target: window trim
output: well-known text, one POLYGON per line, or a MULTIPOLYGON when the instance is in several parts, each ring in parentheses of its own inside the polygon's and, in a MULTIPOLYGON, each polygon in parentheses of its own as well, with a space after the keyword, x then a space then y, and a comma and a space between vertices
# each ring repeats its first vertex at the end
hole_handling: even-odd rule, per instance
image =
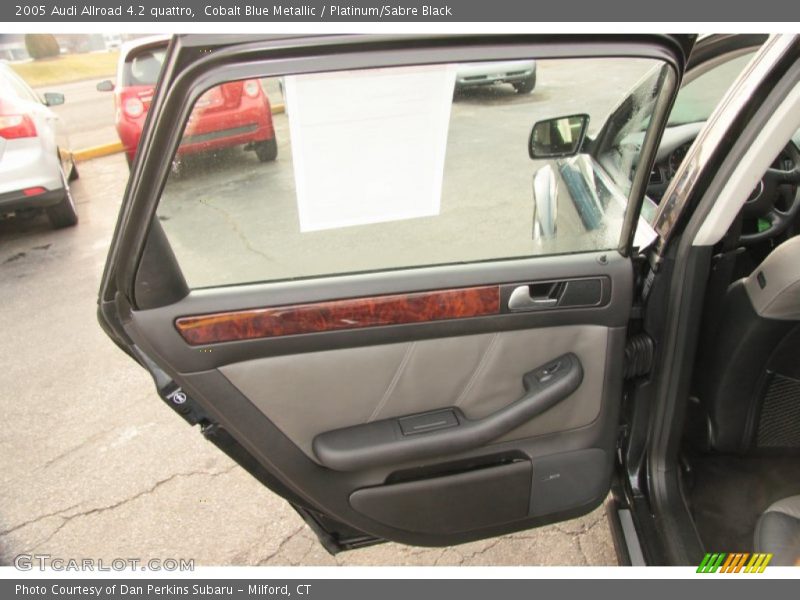
MULTIPOLYGON (((152 222, 187 120, 196 99, 209 88, 229 80, 353 69, 491 60, 524 60, 534 56, 539 60, 559 58, 647 58, 661 60, 678 73, 684 68, 682 50, 673 39, 663 36, 497 36, 434 38, 423 36, 333 36, 309 38, 291 38, 235 45, 204 53, 202 48, 188 44, 183 49, 181 36, 173 40, 146 123, 140 147, 142 158, 134 166, 117 225, 119 237, 112 246, 102 285, 104 300, 112 300, 117 290, 136 308, 135 282, 149 228, 128 226, 130 222, 145 223, 152 222), (190 65, 183 71, 180 65, 185 51, 190 65), (150 152, 153 147, 165 148, 164 152, 150 152)), ((623 229, 628 239, 620 254, 626 255, 633 237, 626 232, 635 230, 641 200, 629 204, 623 229)), ((640 166, 631 189, 643 197, 649 170, 640 166)), ((640 156, 640 164, 649 165, 655 158, 655 145, 646 138, 640 156)), ((660 96, 673 99, 677 89, 673 88, 660 96)))

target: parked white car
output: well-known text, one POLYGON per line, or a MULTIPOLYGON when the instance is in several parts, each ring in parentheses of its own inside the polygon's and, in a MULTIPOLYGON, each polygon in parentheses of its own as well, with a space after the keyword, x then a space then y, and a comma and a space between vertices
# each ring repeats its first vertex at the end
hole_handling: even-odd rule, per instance
POLYGON ((63 104, 64 96, 59 93, 46 93, 41 97, 5 64, 0 63, 0 214, 28 214, 32 211, 44 209, 52 225, 56 228, 72 226, 78 222, 76 207, 69 188, 69 182, 77 178, 78 174, 65 129, 59 117, 48 107, 63 104))
POLYGON ((103 34, 103 39, 107 50, 115 50, 120 49, 123 43, 121 35, 116 33, 109 33, 107 34, 103 34))
POLYGON ((531 60, 523 61, 507 61, 503 62, 493 61, 460 64, 456 76, 456 90, 459 91, 471 87, 484 86, 503 83, 511 84, 518 93, 527 94, 533 91, 536 81, 536 62, 531 60))

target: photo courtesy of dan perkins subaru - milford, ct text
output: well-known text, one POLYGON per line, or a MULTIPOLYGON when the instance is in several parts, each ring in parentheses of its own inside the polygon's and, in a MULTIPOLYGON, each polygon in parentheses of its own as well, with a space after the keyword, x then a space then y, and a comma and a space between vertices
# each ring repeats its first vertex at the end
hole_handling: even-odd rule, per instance
MULTIPOLYGON (((56 583, 54 584, 15 584, 15 592, 16 596, 41 596, 49 593, 55 596, 86 596, 90 597, 115 596, 217 596, 232 595, 234 591, 245 592, 245 586, 202 584, 185 585, 181 584, 169 584, 157 585, 153 584, 137 585, 112 583, 91 585, 79 584, 56 583)), ((271 596, 291 596, 294 592, 299 596, 308 596, 311 592, 312 584, 293 584, 290 589, 289 584, 276 585, 261 583, 259 584, 249 584, 246 588, 248 595, 271 596)))

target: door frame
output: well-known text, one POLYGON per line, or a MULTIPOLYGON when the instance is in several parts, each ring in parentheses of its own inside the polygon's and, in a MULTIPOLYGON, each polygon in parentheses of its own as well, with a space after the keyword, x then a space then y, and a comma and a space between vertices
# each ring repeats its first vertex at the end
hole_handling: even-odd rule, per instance
MULTIPOLYGON (((643 310, 645 327, 654 332, 656 349, 651 380, 640 382, 628 392, 630 404, 639 411, 625 440, 622 460, 618 467, 618 482, 614 489, 613 512, 629 511, 647 564, 697 565, 705 552, 683 489, 680 448, 698 339, 698 334, 713 251, 712 245, 695 245, 697 235, 712 210, 719 210, 717 196, 759 133, 800 79, 800 35, 771 37, 758 53, 758 57, 733 85, 691 147, 665 193, 655 222, 660 239, 648 252, 640 279, 651 278, 643 310), (737 140, 732 144, 724 144, 722 140, 737 140), (644 440, 632 445, 630 439, 644 440)), ((626 538, 629 546, 636 543, 619 530, 617 538, 626 538)))
MULTIPOLYGON (((135 334, 136 322, 175 309, 177 297, 183 313, 187 303, 212 309, 247 306, 246 298, 263 298, 265 289, 297 291, 299 285, 331 298, 332 291, 352 297, 355 290, 407 290, 414 280, 430 278, 430 273, 446 273, 449 282, 474 280, 475 273, 461 266, 404 269, 374 275, 357 275, 292 282, 277 282, 188 291, 154 215, 169 169, 185 123, 195 99, 208 88, 224 80, 315 71, 489 59, 619 57, 656 58, 671 66, 676 74, 682 72, 691 37, 678 42, 666 36, 567 36, 455 36, 443 38, 424 36, 361 36, 229 38, 210 49, 214 36, 178 37, 173 41, 145 127, 138 159, 131 174, 102 282, 99 315, 109 335, 152 373, 163 400, 192 423, 202 423, 203 433, 274 491, 287 498, 319 534, 329 549, 355 547, 375 540, 352 526, 327 516, 295 481, 320 477, 320 473, 301 460, 287 459, 294 472, 291 476, 269 456, 292 456, 297 448, 231 384, 202 371, 182 380, 182 388, 176 389, 175 381, 181 374, 163 357, 172 356, 168 346, 154 347, 150 340, 135 334), (157 261, 176 284, 169 293, 141 310, 136 282, 150 251, 156 253, 157 261)), ((603 270, 629 271, 629 260, 623 256, 629 247, 620 250, 494 262, 470 267, 498 272, 507 269, 502 282, 523 281, 552 272, 556 278, 576 267, 586 276, 587 263, 603 270)), ((629 283, 613 289, 613 306, 626 306, 625 315, 597 312, 591 317, 604 319, 613 329, 606 356, 622 356, 631 294, 629 283)), ((532 313, 517 316, 514 325, 472 324, 485 330, 528 328, 577 318, 532 313)), ((655 156, 657 135, 652 135, 643 145, 636 185, 644 189, 655 156)), ((584 436, 614 436, 615 411, 608 412, 595 430, 575 431, 575 441, 584 436)), ((386 342, 385 332, 365 331, 348 334, 341 346, 386 342)), ((514 525, 449 537, 450 544, 519 529, 514 525)), ((609 377, 602 401, 618 404, 622 386, 621 378, 609 377)), ((444 330, 462 336, 466 320, 438 328, 429 337, 441 337, 444 330)), ((280 353, 309 351, 306 342, 287 339, 280 353)), ((222 346, 213 359, 210 353, 206 367, 211 370, 217 360, 235 360, 222 346)), ((676 93, 677 75, 673 87, 661 93, 671 101, 661 103, 658 115, 664 115, 676 93)), ((401 541, 425 546, 434 541, 426 535, 407 535, 401 541)), ((584 507, 557 515, 559 520, 582 514, 584 507)), ((527 519, 526 528, 543 524, 553 519, 527 519)), ((425 332, 408 330, 403 334, 425 337, 425 332)), ((636 202, 627 211, 638 219, 636 202)), ((605 364, 607 374, 620 365, 605 364)))

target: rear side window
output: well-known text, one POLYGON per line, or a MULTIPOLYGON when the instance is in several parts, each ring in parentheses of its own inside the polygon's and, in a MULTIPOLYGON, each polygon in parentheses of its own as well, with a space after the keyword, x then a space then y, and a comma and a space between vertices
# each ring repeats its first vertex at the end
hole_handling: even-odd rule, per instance
POLYGON ((0 85, 4 89, 0 90, 0 94, 7 94, 22 100, 38 102, 39 98, 35 94, 16 74, 11 71, 5 69, 0 69, 0 85))
POLYGON ((658 60, 625 58, 529 60, 402 67, 322 73, 226 83, 204 92, 193 109, 160 202, 158 216, 189 284, 192 288, 509 259, 616 248, 643 138, 668 68, 658 60), (588 115, 587 141, 576 156, 532 160, 528 151, 533 124, 543 120, 577 114, 588 115), (600 157, 590 151, 612 115, 617 114, 600 157))
POLYGON ((152 49, 135 53, 126 57, 123 70, 123 86, 133 86, 156 85, 166 54, 166 49, 152 49))

